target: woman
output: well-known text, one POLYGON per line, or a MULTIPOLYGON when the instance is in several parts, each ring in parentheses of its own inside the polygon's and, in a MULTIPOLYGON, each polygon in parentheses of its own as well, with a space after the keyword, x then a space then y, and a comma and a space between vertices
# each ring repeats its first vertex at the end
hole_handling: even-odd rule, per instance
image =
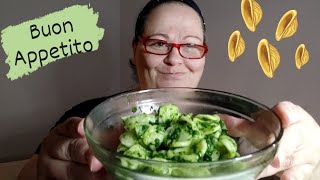
MULTIPOLYGON (((135 37, 132 44, 134 55, 132 62, 136 67, 140 89, 167 87, 197 87, 203 72, 207 50, 205 42, 205 24, 200 10, 196 4, 191 0, 151 0, 140 13, 136 23, 135 33, 135 37)), ((106 97, 95 99, 84 102, 76 106, 67 112, 61 117, 56 126, 43 141, 38 153, 31 158, 19 175, 19 179, 64 179, 103 179, 107 176, 102 168, 101 164, 90 152, 84 135, 83 126, 83 117, 98 104, 107 98, 106 97)), ((274 160, 263 172, 259 177, 264 177, 276 174, 282 177, 280 179, 306 179, 310 177, 320 159, 320 144, 317 139, 320 135, 320 128, 312 117, 300 107, 289 102, 280 102, 273 109, 280 117, 285 129, 279 150, 274 160)))

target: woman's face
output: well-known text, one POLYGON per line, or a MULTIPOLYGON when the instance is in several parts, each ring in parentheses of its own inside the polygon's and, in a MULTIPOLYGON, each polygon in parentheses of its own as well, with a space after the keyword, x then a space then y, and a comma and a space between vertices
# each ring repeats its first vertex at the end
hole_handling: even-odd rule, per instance
MULTIPOLYGON (((202 75, 205 63, 205 58, 197 59, 188 59, 181 57, 177 48, 173 47, 170 53, 166 55, 157 55, 148 53, 145 51, 143 43, 141 41, 133 46, 134 55, 133 62, 136 65, 140 88, 142 89, 168 87, 197 87, 198 84, 202 75)), ((154 39, 158 39, 166 41, 170 43, 177 43, 179 44, 186 43, 203 45, 204 38, 202 26, 202 22, 198 14, 193 9, 186 5, 178 3, 162 4, 151 12, 146 22, 143 37, 154 39)))

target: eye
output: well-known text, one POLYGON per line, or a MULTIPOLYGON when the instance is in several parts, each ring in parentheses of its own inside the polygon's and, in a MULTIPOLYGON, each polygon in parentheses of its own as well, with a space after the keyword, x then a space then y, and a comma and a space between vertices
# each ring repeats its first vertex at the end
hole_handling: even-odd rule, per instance
POLYGON ((186 44, 184 45, 183 46, 183 50, 187 52, 198 50, 198 46, 194 44, 186 44))
POLYGON ((154 41, 150 42, 149 46, 157 47, 161 47, 168 46, 168 43, 161 41, 154 41))
POLYGON ((204 47, 201 46, 196 44, 184 44, 185 45, 181 46, 181 49, 180 50, 182 54, 186 57, 194 58, 201 57, 201 56, 204 52, 205 51, 204 47))

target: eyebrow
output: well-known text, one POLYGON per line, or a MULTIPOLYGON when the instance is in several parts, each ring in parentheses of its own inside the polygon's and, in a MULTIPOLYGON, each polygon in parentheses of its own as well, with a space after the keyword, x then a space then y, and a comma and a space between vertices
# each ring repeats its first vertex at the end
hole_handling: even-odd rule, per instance
POLYGON ((197 39, 201 41, 202 41, 204 40, 200 38, 200 37, 192 35, 188 35, 186 36, 182 39, 193 38, 197 39))
MULTIPOLYGON (((167 39, 169 39, 169 36, 167 34, 159 33, 155 33, 157 34, 153 34, 146 37, 149 38, 155 36, 162 36, 167 39)), ((200 38, 200 37, 192 35, 188 35, 184 37, 183 40, 187 39, 188 38, 194 38, 200 40, 198 41, 202 41, 204 40, 200 38)))
POLYGON ((155 33, 157 34, 153 34, 146 37, 149 38, 153 36, 162 36, 167 39, 169 39, 169 36, 167 34, 159 33, 155 33))

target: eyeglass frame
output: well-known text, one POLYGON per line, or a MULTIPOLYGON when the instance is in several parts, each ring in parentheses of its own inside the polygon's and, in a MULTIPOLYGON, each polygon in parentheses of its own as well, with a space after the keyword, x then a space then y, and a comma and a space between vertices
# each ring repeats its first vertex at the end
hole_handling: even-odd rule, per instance
POLYGON ((206 43, 203 43, 203 45, 196 44, 190 43, 169 43, 168 41, 160 39, 157 39, 144 37, 140 39, 144 47, 145 52, 150 53, 148 54, 163 55, 167 55, 172 51, 173 47, 177 48, 180 56, 187 59, 200 59, 204 57, 208 51, 208 47, 206 43), (198 47, 204 48, 204 51, 201 57, 197 58, 188 58, 183 56, 180 51, 180 47, 186 45, 190 45, 190 44, 194 45, 198 47), (170 45, 171 49, 166 53, 164 54, 154 53, 147 50, 147 47, 146 42, 149 40, 156 40, 160 42, 163 42, 169 45, 170 45))

